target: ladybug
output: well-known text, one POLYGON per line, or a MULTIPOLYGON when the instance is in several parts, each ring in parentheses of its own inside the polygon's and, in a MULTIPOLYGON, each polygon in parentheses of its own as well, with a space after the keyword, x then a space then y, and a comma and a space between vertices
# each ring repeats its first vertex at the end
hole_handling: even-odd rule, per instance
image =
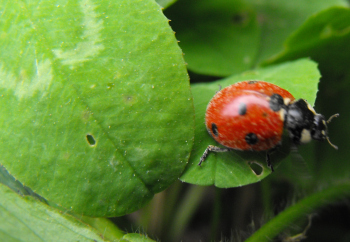
POLYGON ((212 137, 220 144, 227 148, 222 148, 211 145, 209 145, 200 159, 199 166, 204 161, 210 152, 227 152, 231 150, 254 151, 266 151, 266 161, 269 168, 274 171, 273 167, 270 160, 270 153, 281 145, 283 131, 286 129, 291 140, 292 148, 310 141, 313 139, 322 141, 327 140, 330 145, 336 149, 338 148, 330 142, 327 132, 327 125, 334 117, 340 116, 337 114, 333 115, 326 121, 324 116, 315 112, 311 105, 305 99, 300 99, 296 100, 290 92, 276 85, 262 81, 243 81, 229 86, 217 92, 208 104, 205 117, 205 122, 207 130, 212 137))

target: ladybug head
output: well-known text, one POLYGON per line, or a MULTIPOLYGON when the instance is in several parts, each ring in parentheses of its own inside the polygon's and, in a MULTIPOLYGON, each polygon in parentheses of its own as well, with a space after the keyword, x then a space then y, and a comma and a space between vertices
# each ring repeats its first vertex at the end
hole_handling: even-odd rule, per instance
POLYGON ((313 139, 324 141, 322 140, 327 140, 328 142, 333 148, 338 149, 338 147, 330 142, 328 135, 327 124, 331 122, 332 119, 339 116, 339 114, 335 114, 330 117, 327 121, 325 121, 325 117, 321 114, 317 114, 314 116, 313 125, 311 131, 311 135, 313 139))

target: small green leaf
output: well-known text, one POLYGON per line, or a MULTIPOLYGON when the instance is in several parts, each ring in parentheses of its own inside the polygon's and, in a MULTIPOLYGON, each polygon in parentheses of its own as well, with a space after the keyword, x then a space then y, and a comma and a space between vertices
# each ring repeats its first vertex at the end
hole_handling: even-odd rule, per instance
POLYGON ((3 241, 104 241, 99 234, 95 230, 69 215, 63 214, 59 211, 48 206, 29 196, 24 197, 17 194, 2 184, 0 184, 0 240, 3 241))
POLYGON ((241 1, 221 0, 211 1, 213 0, 189 1, 183 0, 178 2, 165 11, 166 16, 172 20, 170 23, 176 33, 176 37, 180 40, 180 45, 183 50, 188 67, 191 71, 202 74, 221 76, 227 76, 233 74, 240 73, 252 67, 258 51, 260 35, 255 11, 248 5, 241 1))
POLYGON ((84 216, 77 216, 78 219, 96 229, 99 233, 103 235, 103 238, 109 241, 117 241, 125 235, 125 232, 120 229, 110 220, 106 218, 95 218, 84 216))
POLYGON ((139 1, 135 0, 104 1, 88 0, 72 0, 59 3, 47 1, 14 2, 2 0, 0 6, 2 16, 0 20, 0 101, 1 109, 0 122, 1 138, 0 143, 1 163, 13 177, 46 199, 76 213, 92 216, 116 216, 132 212, 140 208, 152 198, 154 194, 167 188, 182 172, 186 165, 193 142, 193 105, 184 61, 173 32, 170 27, 158 4, 152 0, 139 1))
POLYGON ((153 242, 155 241, 149 238, 145 235, 140 234, 136 233, 130 233, 125 235, 124 235, 121 241, 130 242, 153 242))
MULTIPOLYGON (((196 113, 196 121, 195 142, 188 166, 180 179, 185 182, 201 185, 214 185, 218 187, 235 187, 257 182, 269 175, 271 171, 267 168, 265 160, 265 153, 234 151, 226 153, 211 153, 201 166, 197 166, 201 156, 208 145, 218 145, 210 136, 206 130, 204 119, 206 107, 208 103, 220 86, 223 88, 240 81, 247 80, 261 80, 273 83, 291 92, 297 99, 303 97, 313 104, 316 97, 317 88, 320 76, 315 63, 307 59, 301 59, 301 60, 247 72, 240 75, 234 76, 209 84, 196 84, 192 85, 192 90, 196 113), (260 175, 255 174, 250 167, 252 163, 256 165, 255 170, 261 166, 262 170, 260 175)), ((288 154, 289 150, 287 139, 283 149, 276 152, 271 156, 274 166, 277 167, 282 158, 288 154)))

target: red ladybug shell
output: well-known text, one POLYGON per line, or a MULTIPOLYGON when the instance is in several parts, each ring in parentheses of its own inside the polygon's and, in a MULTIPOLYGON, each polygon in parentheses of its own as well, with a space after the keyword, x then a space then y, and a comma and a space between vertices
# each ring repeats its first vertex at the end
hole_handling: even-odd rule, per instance
POLYGON ((289 102, 295 99, 289 92, 273 84, 261 81, 245 81, 234 84, 223 89, 216 94, 209 103, 207 108, 205 120, 207 129, 213 138, 219 143, 230 148, 240 150, 253 150, 257 151, 270 150, 280 143, 284 127, 284 119, 285 109, 274 111, 270 106, 270 102, 272 94, 277 94, 282 97, 285 105, 289 104, 289 102))

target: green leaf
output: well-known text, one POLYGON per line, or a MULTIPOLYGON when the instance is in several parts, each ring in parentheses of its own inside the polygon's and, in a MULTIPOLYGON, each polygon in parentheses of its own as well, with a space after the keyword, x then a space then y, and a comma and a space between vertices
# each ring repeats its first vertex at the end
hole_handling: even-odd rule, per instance
POLYGON ((258 63, 267 58, 268 58, 282 50, 284 41, 287 37, 301 26, 308 17, 322 10, 335 5, 342 6, 348 6, 348 2, 343 0, 311 0, 307 1, 301 0, 296 0, 292 1, 286 0, 272 0, 268 1, 252 0, 245 0, 252 5, 257 13, 257 17, 259 21, 259 25, 261 26, 261 40, 259 50, 259 55, 256 61, 258 63))
POLYGON ((226 76, 244 71, 251 68, 256 57, 258 50, 260 38, 260 34, 255 11, 248 5, 241 1, 223 0, 218 0, 214 1, 210 0, 192 1, 181 0, 176 2, 173 6, 165 11, 166 16, 172 21, 170 23, 176 33, 176 37, 180 40, 180 45, 185 55, 185 59, 188 64, 188 69, 194 72, 202 74, 221 76, 226 76))
POLYGON ((131 233, 124 235, 123 239, 120 241, 131 242, 152 242, 155 241, 149 238, 145 235, 140 234, 136 233, 131 233))
POLYGON ((181 51, 171 29, 158 4, 152 0, 138 1, 134 0, 106 1, 84 0, 72 0, 54 4, 49 1, 16 2, 2 0, 0 10, 3 14, 0 20, 0 94, 1 162, 11 175, 46 199, 76 213, 92 216, 117 216, 135 211, 149 201, 154 194, 167 188, 182 172, 187 162, 193 141, 193 107, 188 78, 181 51))
POLYGON ((0 184, 0 241, 54 241, 68 241, 104 241, 99 234, 95 230, 69 215, 63 214, 59 211, 48 206, 29 196, 23 197, 17 194, 2 184, 0 184))
POLYGON ((89 225, 98 231, 99 231, 99 233, 103 235, 103 238, 109 241, 119 241, 125 234, 125 232, 121 230, 110 220, 106 218, 95 218, 84 216, 77 216, 78 220, 79 219, 83 222, 89 225))
MULTIPOLYGON (((192 90, 196 113, 196 121, 195 142, 188 166, 180 179, 185 182, 201 185, 214 185, 222 188, 235 187, 257 182, 270 174, 270 170, 265 163, 265 152, 260 153, 256 152, 247 152, 235 151, 224 153, 211 153, 201 166, 197 165, 204 151, 208 145, 217 145, 207 132, 204 122, 205 111, 208 103, 220 86, 223 88, 240 81, 247 80, 262 80, 273 83, 291 92, 296 99, 303 97, 308 100, 312 106, 316 97, 317 88, 320 76, 315 63, 307 59, 301 59, 301 60, 247 72, 240 75, 234 76, 209 84, 196 84, 192 85, 192 90), (262 172, 258 175, 254 173, 249 164, 254 163, 262 168, 262 172)), ((274 153, 271 158, 275 167, 277 167, 282 158, 289 152, 288 139, 286 139, 286 145, 280 150, 274 153)))

